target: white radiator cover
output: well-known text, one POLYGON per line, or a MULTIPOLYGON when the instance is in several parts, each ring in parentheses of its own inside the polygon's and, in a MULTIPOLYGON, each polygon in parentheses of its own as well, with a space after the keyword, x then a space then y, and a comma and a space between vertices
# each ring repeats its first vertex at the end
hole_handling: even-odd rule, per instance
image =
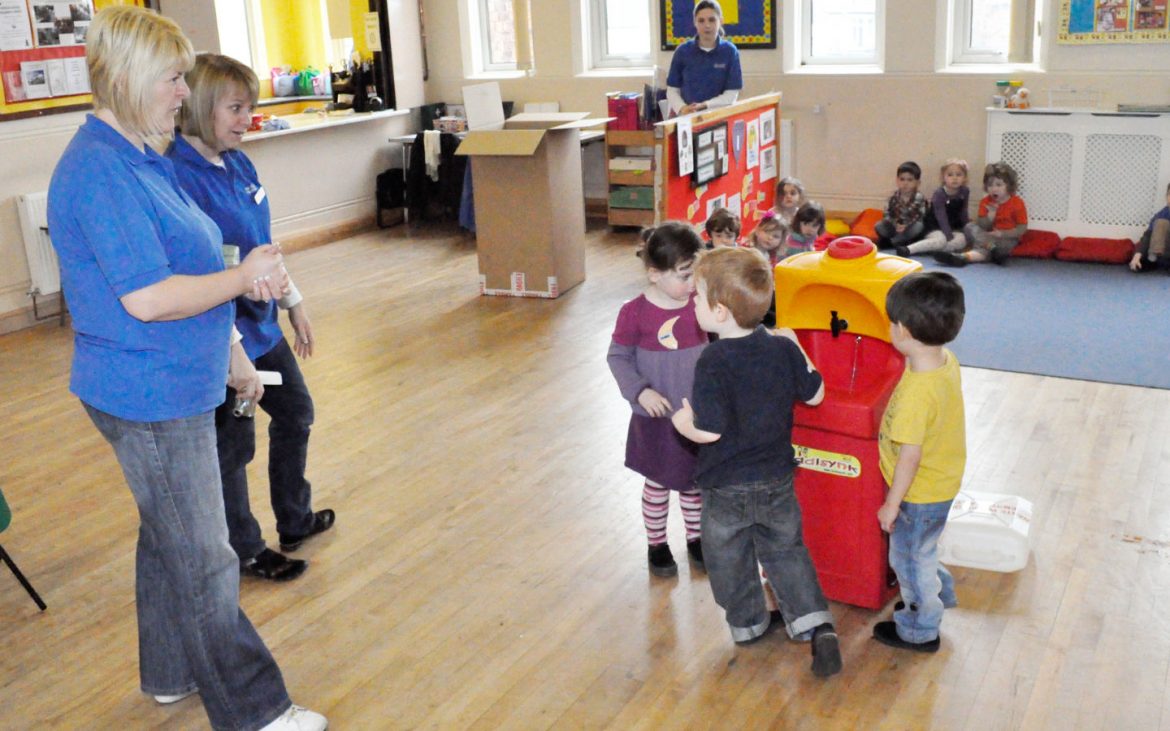
POLYGON ((42 227, 47 227, 47 193, 40 192, 21 195, 17 199, 18 211, 30 274, 30 295, 43 296, 59 292, 61 288, 58 260, 48 234, 42 227))
MULTIPOLYGON (((1083 110, 1032 109, 1028 111, 988 109, 987 162, 1006 161, 1020 176, 1019 192, 1028 208, 1029 228, 1056 232, 1062 237, 1079 236, 1138 239, 1154 213, 1165 205, 1166 186, 1170 181, 1170 114, 1129 114, 1083 110)), ((981 196, 982 170, 971 170, 972 197, 981 196)))

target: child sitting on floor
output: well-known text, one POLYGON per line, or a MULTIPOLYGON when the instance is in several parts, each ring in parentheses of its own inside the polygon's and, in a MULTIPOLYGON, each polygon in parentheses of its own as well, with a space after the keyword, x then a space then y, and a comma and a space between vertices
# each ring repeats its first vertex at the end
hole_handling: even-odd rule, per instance
POLYGON ((968 165, 965 160, 954 158, 946 160, 941 169, 941 185, 933 194, 925 219, 925 235, 921 241, 902 246, 895 246, 896 254, 905 257, 917 254, 938 251, 958 252, 967 248, 968 242, 963 231, 969 222, 969 189, 967 185, 968 165))
POLYGON ((786 176, 777 183, 774 205, 773 209, 785 224, 791 225, 792 219, 796 212, 806 201, 804 188, 800 180, 794 177, 786 176))
POLYGON ((722 247, 735 247, 739 245, 739 237, 741 230, 741 221, 740 216, 726 208, 721 207, 714 210, 705 223, 704 227, 708 237, 707 249, 722 247))
POLYGON ((703 351, 696 365, 692 405, 686 398, 671 419, 681 435, 701 445, 696 477, 704 499, 702 522, 706 566, 715 600, 724 610, 733 640, 740 645, 757 641, 783 621, 790 636, 812 635, 812 673, 822 678, 841 671, 839 644, 831 613, 801 535, 801 515, 794 489, 794 453, 791 441, 794 404, 799 400, 814 406, 824 400, 824 382, 790 329, 772 335, 759 323, 773 297, 773 271, 757 250, 721 249, 703 255, 696 268, 695 314, 701 328, 720 337, 703 351), (774 578, 780 609, 769 613, 758 575, 758 562, 774 578))
POLYGON ((808 201, 800 206, 793 218, 786 246, 785 257, 808 251, 812 251, 817 240, 825 231, 825 215, 824 208, 815 201, 808 201))
POLYGON ((1129 264, 1130 269, 1136 272, 1148 272, 1153 270, 1170 268, 1170 260, 1162 257, 1166 251, 1167 243, 1170 238, 1170 186, 1168 186, 1166 194, 1167 205, 1154 215, 1138 243, 1137 248, 1129 264))
POLYGON ((875 230, 878 235, 877 245, 879 249, 887 249, 912 243, 918 240, 924 232, 924 219, 926 211, 926 202, 924 196, 918 190, 921 177, 921 167, 913 161, 907 161, 897 167, 897 189, 888 201, 883 219, 875 225, 875 230))
POLYGON ((781 249, 788 237, 788 227, 777 213, 773 211, 767 211, 750 234, 750 241, 753 247, 762 252, 768 259, 771 266, 775 266, 781 258, 781 249))
POLYGON ((987 165, 982 181, 986 194, 980 203, 977 221, 966 226, 964 233, 972 248, 968 252, 956 253, 947 251, 934 253, 934 258, 944 265, 961 267, 971 263, 990 261, 1003 266, 1026 230, 1028 221, 1025 203, 1016 193, 1018 186, 1017 173, 1006 163, 998 162, 987 165))

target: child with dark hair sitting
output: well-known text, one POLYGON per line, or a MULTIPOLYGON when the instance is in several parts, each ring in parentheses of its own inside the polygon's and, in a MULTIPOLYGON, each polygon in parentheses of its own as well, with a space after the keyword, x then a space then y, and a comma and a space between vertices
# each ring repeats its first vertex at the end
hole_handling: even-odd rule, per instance
POLYGON ((739 245, 739 238, 742 227, 740 216, 726 208, 721 207, 714 210, 703 225, 709 241, 707 248, 730 247, 735 247, 739 245))
POLYGON ((1167 205, 1155 214, 1139 241, 1135 252, 1129 263, 1130 269, 1136 272, 1148 272, 1157 269, 1170 269, 1170 259, 1164 257, 1170 235, 1170 185, 1166 192, 1167 205))
POLYGON ((919 240, 924 232, 926 208, 926 199, 919 190, 921 175, 921 167, 913 161, 906 161, 899 165, 896 172, 897 188, 888 201, 883 219, 874 226, 878 237, 877 245, 881 250, 907 245, 919 240))

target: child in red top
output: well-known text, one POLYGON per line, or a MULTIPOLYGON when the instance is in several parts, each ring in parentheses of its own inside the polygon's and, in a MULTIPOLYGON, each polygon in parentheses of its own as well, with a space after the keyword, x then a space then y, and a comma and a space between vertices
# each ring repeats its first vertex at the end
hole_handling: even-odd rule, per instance
POLYGON ((964 233, 972 245, 970 250, 962 253, 936 252, 933 257, 941 263, 951 266, 964 266, 968 263, 988 261, 1004 265, 1027 228, 1028 218, 1024 201, 1017 195, 1018 179, 1016 172, 1006 163, 998 162, 986 166, 983 181, 984 189, 987 194, 980 203, 977 221, 965 226, 964 233))

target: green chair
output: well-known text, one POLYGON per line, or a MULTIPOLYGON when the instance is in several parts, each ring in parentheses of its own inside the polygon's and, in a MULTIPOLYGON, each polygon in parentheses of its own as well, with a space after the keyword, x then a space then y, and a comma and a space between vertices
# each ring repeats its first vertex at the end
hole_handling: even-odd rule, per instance
MULTIPOLYGON (((42 612, 46 609, 46 605, 18 568, 6 551, 0 545, 0 558, 9 568, 37 605, 42 612)), ((0 490, 0 533, 7 529, 11 521, 11 512, 2 492, 0 490)))

